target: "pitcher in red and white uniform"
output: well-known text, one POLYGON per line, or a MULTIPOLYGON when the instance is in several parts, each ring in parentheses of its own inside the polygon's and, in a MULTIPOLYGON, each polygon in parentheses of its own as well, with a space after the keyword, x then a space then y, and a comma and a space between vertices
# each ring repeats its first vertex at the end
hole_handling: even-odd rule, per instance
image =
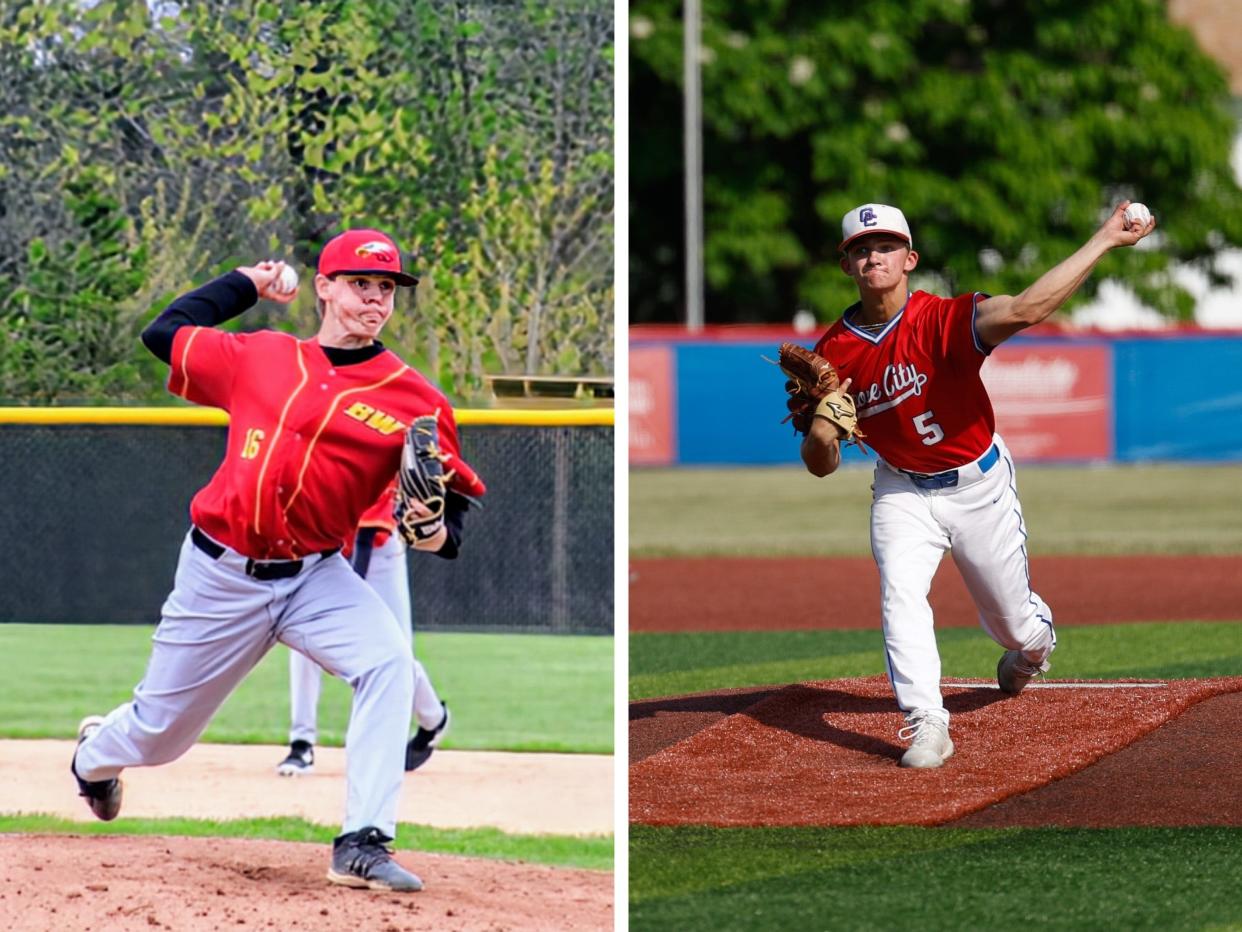
MULTIPOLYGON (((396 483, 395 479, 376 503, 363 514, 354 537, 342 551, 356 573, 375 589, 398 620, 410 620, 402 629, 409 639, 409 650, 413 650, 413 626, 406 546, 396 529, 394 514, 396 483)), ((289 653, 291 726, 289 752, 276 768, 280 776, 297 776, 311 774, 314 768, 314 749, 317 739, 317 709, 321 691, 323 670, 303 653, 291 649, 289 653)), ((423 664, 415 657, 413 661, 414 687, 412 717, 418 728, 405 747, 405 771, 413 771, 426 762, 448 730, 450 719, 448 707, 440 698, 423 664)), ((443 546, 434 552, 437 556, 452 558, 456 556, 468 503, 450 490, 446 503, 446 523, 451 532, 452 546, 443 546)))
MULTIPOLYGON (((334 842, 328 880, 350 886, 402 891, 421 890, 421 879, 395 862, 386 843, 393 840, 415 681, 405 624, 349 565, 339 550, 398 471, 405 429, 417 416, 435 413, 455 489, 467 497, 481 495, 485 486, 460 458, 455 418, 444 394, 380 343, 377 336, 393 312, 395 288, 415 286, 392 239, 378 230, 354 228, 331 239, 320 254, 314 285, 322 318, 317 337, 304 340, 277 331, 232 333, 216 328, 264 299, 287 304, 297 293, 280 291, 284 262, 265 262, 238 268, 173 301, 143 333, 144 345, 170 366, 169 391, 190 401, 225 409, 230 415, 224 460, 190 505, 191 528, 182 545, 172 592, 163 606, 145 675, 130 699, 106 716, 84 718, 71 768, 94 815, 108 821, 120 812, 122 769, 172 762, 192 746, 231 691, 279 640, 350 684, 354 697, 347 737, 347 795, 342 834, 334 842)), ((427 543, 433 547, 451 545, 447 525, 427 543)))
MULTIPOLYGON (((1087 243, 1016 296, 969 293, 950 298, 909 291, 908 281, 919 260, 905 215, 892 205, 864 204, 843 216, 840 267, 856 284, 860 297, 816 344, 815 350, 838 369, 844 390, 853 396, 865 442, 878 453, 871 513, 871 542, 881 581, 881 607, 888 677, 907 723, 898 736, 913 743, 901 758, 902 767, 940 767, 954 752, 940 686, 941 667, 927 592, 943 554, 950 552, 976 605, 981 627, 1004 649, 996 673, 1003 692, 1016 696, 1036 675, 1047 671, 1056 640, 1051 610, 1031 588, 1023 517, 1011 458, 999 434, 979 368, 992 350, 1014 334, 1043 320, 1063 305, 1110 249, 1134 245, 1154 230, 1155 221, 1129 223, 1124 216, 1128 201, 1119 204, 1087 243)), ((812 475, 827 476, 840 466, 839 431, 830 421, 816 416, 802 442, 801 457, 812 475)))

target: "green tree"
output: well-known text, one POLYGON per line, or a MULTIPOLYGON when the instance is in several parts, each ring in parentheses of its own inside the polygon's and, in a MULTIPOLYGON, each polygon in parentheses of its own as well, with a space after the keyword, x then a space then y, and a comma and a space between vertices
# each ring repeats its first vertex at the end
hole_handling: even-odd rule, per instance
MULTIPOLYGON (((399 352, 417 363, 433 362, 445 390, 464 397, 481 385, 483 373, 511 363, 540 373, 559 363, 598 372, 611 368, 611 251, 583 246, 611 238, 611 8, 596 0, 545 6, 531 2, 498 6, 478 0, 341 0, 312 4, 280 0, 209 0, 192 4, 148 4, 144 0, 48 1, 0 8, 0 273, 18 287, 31 266, 16 261, 38 237, 53 251, 74 236, 66 184, 88 168, 128 222, 118 233, 131 251, 143 250, 147 272, 119 316, 147 321, 174 294, 233 265, 263 257, 292 258, 311 269, 322 241, 345 225, 376 224, 421 253, 412 262, 436 287, 417 303, 418 325, 393 330, 399 352), (458 290, 489 301, 497 289, 472 285, 490 275, 488 256, 470 243, 484 234, 504 254, 528 253, 514 268, 545 270, 548 282, 571 280, 602 326, 576 333, 584 343, 577 357, 489 343, 477 352, 461 340, 426 342, 436 333, 462 332, 500 312, 499 306, 466 304, 458 290), (504 210, 538 195, 545 241, 479 212, 480 204, 504 210), (554 166, 549 197, 544 165, 554 166), (448 256, 452 268, 427 266, 448 256)), ((312 289, 307 286, 291 314, 263 305, 237 321, 238 327, 277 326, 308 333, 317 326, 312 289)), ((506 313, 548 326, 549 293, 538 282, 519 291, 529 305, 504 307, 506 313)))
POLYGON ((140 287, 146 272, 144 249, 130 250, 126 244, 128 222, 115 199, 99 193, 101 178, 97 172, 87 171, 67 185, 65 201, 76 235, 51 245, 38 236, 31 241, 14 274, 16 286, 5 280, 0 302, 0 398, 47 403, 72 401, 98 403, 131 391, 138 381, 139 367, 130 350, 137 337, 137 321, 125 311, 128 300, 140 287))
MULTIPOLYGON (((1242 194, 1232 177, 1229 156, 1236 125, 1224 76, 1184 29, 1170 24, 1163 0, 878 0, 870 4, 704 1, 703 88, 708 321, 788 319, 802 305, 830 320, 857 296, 836 264, 840 217, 865 200, 898 204, 911 221, 925 286, 1012 294, 1080 244, 1118 198, 1129 197, 1147 202, 1161 221, 1154 249, 1114 252, 1084 289, 1087 296, 1104 277, 1123 277, 1148 302, 1170 316, 1190 316, 1190 298, 1169 278, 1169 263, 1179 259, 1209 266, 1222 245, 1242 242, 1242 194)), ((631 12, 631 313, 634 320, 681 320, 681 9, 676 0, 636 0, 631 12)))

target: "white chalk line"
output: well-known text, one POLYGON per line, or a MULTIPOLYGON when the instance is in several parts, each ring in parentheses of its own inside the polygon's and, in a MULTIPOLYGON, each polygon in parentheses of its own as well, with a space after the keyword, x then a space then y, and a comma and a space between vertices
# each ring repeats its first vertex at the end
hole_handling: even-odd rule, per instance
MULTIPOLYGON (((1168 683, 1124 683, 1120 682, 1066 683, 1045 683, 1032 683, 1024 688, 1028 690, 1037 689, 1129 689, 1162 688, 1168 687, 1168 683)), ((983 688, 1000 689, 997 684, 959 682, 946 682, 941 685, 945 687, 968 688, 983 688)))

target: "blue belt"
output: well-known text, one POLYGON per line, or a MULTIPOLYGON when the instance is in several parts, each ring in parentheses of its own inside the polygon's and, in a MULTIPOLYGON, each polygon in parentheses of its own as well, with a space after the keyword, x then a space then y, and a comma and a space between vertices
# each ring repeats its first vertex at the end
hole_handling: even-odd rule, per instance
MULTIPOLYGON (((954 469, 933 474, 919 473, 901 470, 911 481, 917 487, 928 490, 957 487, 959 478, 959 470, 954 469)), ((982 473, 987 473, 997 462, 999 458, 999 449, 994 443, 989 450, 976 462, 982 473)))

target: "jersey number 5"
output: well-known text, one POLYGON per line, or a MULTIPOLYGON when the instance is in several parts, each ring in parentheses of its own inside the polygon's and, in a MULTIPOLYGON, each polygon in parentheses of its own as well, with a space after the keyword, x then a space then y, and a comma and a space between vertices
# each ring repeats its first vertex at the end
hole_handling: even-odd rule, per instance
POLYGON ((247 430, 240 455, 244 459, 254 459, 258 454, 260 445, 265 436, 264 430, 252 428, 247 430))
POLYGON ((913 422, 918 432, 922 437, 922 443, 929 446, 940 442, 944 437, 944 433, 940 426, 931 420, 934 416, 934 412, 928 411, 913 418, 913 422))

